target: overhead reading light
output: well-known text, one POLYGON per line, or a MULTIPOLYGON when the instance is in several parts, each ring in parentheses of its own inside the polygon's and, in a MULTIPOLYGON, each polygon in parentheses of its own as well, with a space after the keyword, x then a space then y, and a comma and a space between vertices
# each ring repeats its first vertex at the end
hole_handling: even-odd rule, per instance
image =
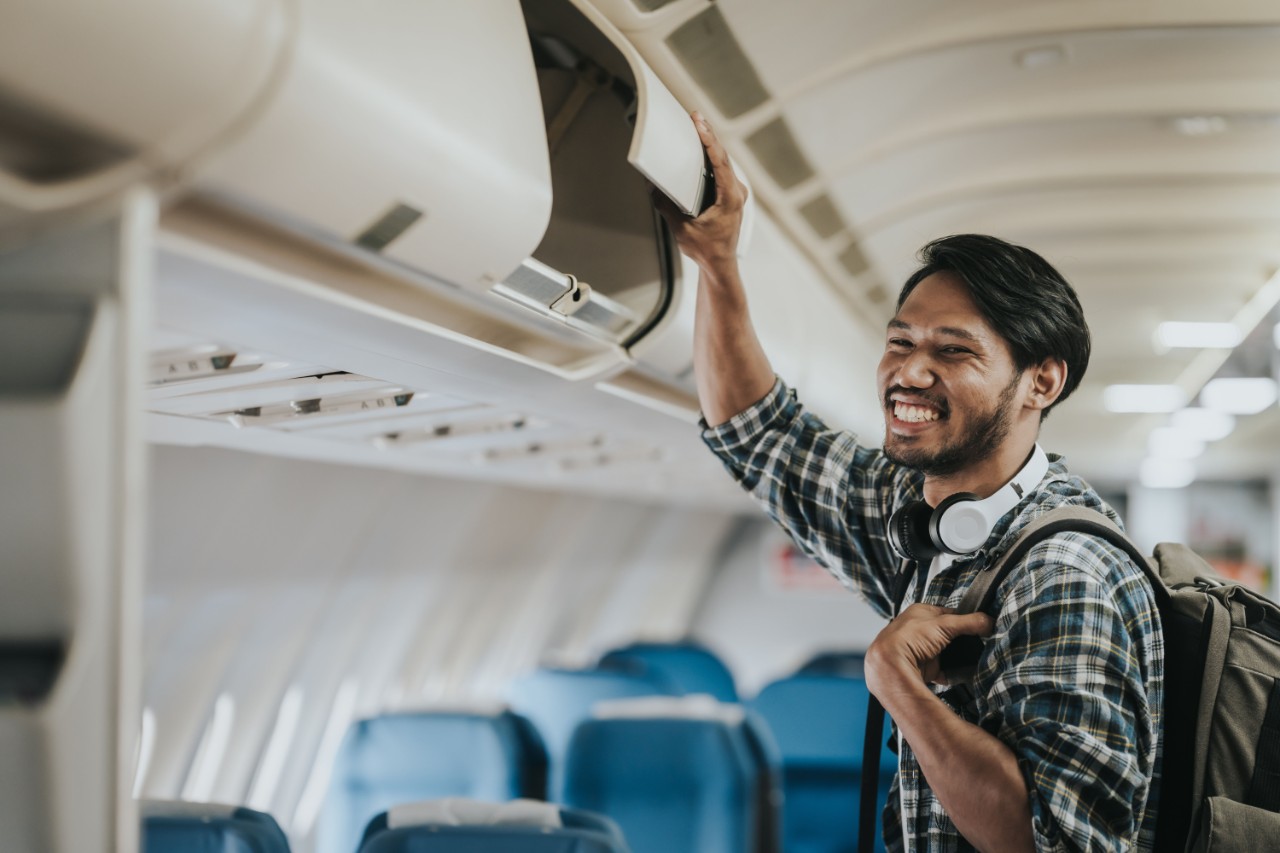
POLYGON ((1249 377, 1245 378, 1223 378, 1215 379, 1206 384, 1200 395, 1201 402, 1207 408, 1222 412, 1238 415, 1246 415, 1258 413, 1275 404, 1277 399, 1277 386, 1275 380, 1268 377, 1249 377))
POLYGON ((435 442, 453 438, 519 431, 546 426, 546 422, 533 419, 521 414, 512 414, 493 419, 477 419, 437 424, 428 428, 385 433, 374 438, 372 443, 381 449, 393 447, 435 442))
POLYGON ((1155 336, 1157 348, 1162 351, 1173 348, 1233 348, 1239 345, 1244 338, 1239 326, 1231 322, 1161 322, 1157 328, 1155 336))
POLYGON ((1177 133, 1187 136, 1207 136, 1225 132, 1229 126, 1228 118, 1220 115, 1196 115, 1194 116, 1180 116, 1172 119, 1171 124, 1177 133))
POLYGON ((598 435, 587 439, 569 440, 546 442, 532 442, 513 446, 488 448, 475 456, 475 461, 479 463, 489 463, 505 461, 513 461, 538 457, 558 456, 562 454, 591 451, 603 447, 605 443, 605 436, 598 435))
POLYGON ((213 346, 187 350, 169 351, 155 354, 151 360, 149 383, 154 386, 190 381, 216 376, 228 375, 253 371, 263 367, 262 362, 233 364, 239 356, 236 352, 213 346))
POLYGON ((1181 387, 1174 385, 1151 384, 1147 385, 1131 384, 1118 384, 1109 386, 1104 391, 1103 398, 1105 407, 1108 411, 1118 413, 1169 413, 1182 408, 1187 402, 1187 396, 1181 387))
POLYGON ((1171 418, 1171 424, 1173 428, 1206 442, 1221 440, 1227 436, 1235 429, 1235 417, 1229 413, 1198 407, 1191 407, 1174 412, 1171 418))
POLYGON ((1147 488, 1168 488, 1173 489, 1186 487, 1195 480, 1195 466, 1190 460, 1159 458, 1144 459, 1140 466, 1139 478, 1142 485, 1147 488))
POLYGON ((595 453, 584 456, 569 456, 559 460, 557 464, 560 470, 568 472, 603 468, 621 464, 655 462, 661 459, 661 451, 656 448, 644 448, 621 451, 595 453))
POLYGON ((1160 427, 1151 432, 1148 439, 1148 450, 1153 458, 1191 460, 1205 452, 1205 441, 1175 427, 1160 427))
POLYGON ((266 406, 257 406, 221 414, 237 428, 245 427, 268 426, 283 422, 318 416, 328 416, 396 408, 408 405, 414 397, 414 393, 400 388, 394 388, 371 395, 348 395, 300 400, 266 406))

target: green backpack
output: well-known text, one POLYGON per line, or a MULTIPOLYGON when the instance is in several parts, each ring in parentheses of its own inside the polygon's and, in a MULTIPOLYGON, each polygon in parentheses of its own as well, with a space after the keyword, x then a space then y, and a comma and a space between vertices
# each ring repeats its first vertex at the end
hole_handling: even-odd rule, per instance
MULTIPOLYGON (((1163 768, 1159 795, 1156 851, 1195 853, 1263 853, 1280 850, 1280 605, 1242 586, 1224 582, 1204 560, 1184 545, 1162 542, 1148 558, 1105 515, 1080 507, 1063 507, 1047 513, 1023 529, 1009 550, 979 575, 958 606, 958 612, 992 611, 996 589, 1034 545, 1060 532, 1077 532, 1097 536, 1126 552, 1150 579, 1162 620, 1165 649, 1165 702, 1163 720, 1163 768)), ((954 642, 939 660, 954 683, 975 665, 983 641, 967 636, 954 642)), ((867 818, 866 798, 876 796, 874 780, 863 776, 863 822, 867 818)))

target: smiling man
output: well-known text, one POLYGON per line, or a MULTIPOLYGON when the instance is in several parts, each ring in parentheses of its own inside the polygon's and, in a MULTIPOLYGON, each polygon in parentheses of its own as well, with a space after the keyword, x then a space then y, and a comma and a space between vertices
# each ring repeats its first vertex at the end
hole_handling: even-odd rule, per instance
POLYGON ((866 680, 900 729, 899 774, 885 811, 884 838, 890 851, 1152 850, 1159 771, 1163 652, 1158 611, 1144 575, 1122 552, 1086 534, 1060 533, 1034 547, 997 590, 998 618, 953 611, 982 568, 991 565, 1030 521, 1058 506, 1086 506, 1119 519, 1090 487, 1036 444, 1042 419, 1077 386, 1089 360, 1089 334, 1076 294, 1056 270, 1032 251, 983 235, 961 235, 934 241, 921 251, 922 266, 903 286, 877 373, 886 424, 883 449, 870 448, 808 413, 774 373, 752 327, 735 255, 745 191, 706 122, 694 116, 718 183, 717 203, 693 220, 657 199, 683 251, 700 266, 694 362, 707 442, 733 475, 805 550, 891 620, 867 651, 866 680), (961 634, 988 638, 969 689, 956 691, 941 683, 938 655, 961 634))

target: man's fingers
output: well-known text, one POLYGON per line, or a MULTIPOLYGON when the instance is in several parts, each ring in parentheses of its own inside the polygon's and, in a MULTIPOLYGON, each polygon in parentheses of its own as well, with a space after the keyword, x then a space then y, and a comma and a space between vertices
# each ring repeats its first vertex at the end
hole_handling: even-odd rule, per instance
POLYGON ((994 629, 994 619, 985 613, 978 612, 966 614, 954 614, 941 617, 940 621, 942 621, 949 633, 953 636, 969 635, 984 636, 991 634, 994 629))
POLYGON ((692 116, 696 128, 711 164, 715 179, 718 188, 736 187, 737 180, 727 153, 721 143, 715 135, 705 117, 698 112, 694 112, 692 116))

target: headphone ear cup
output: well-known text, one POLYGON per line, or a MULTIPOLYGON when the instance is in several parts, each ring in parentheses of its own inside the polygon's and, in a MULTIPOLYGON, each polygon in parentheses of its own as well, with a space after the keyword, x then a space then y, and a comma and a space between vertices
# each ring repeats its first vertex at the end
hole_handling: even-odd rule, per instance
POLYGON ((928 536, 939 551, 956 555, 968 554, 978 549, 985 542, 991 531, 991 526, 981 512, 980 499, 975 493, 963 492, 949 496, 940 503, 929 519, 928 536))
POLYGON ((934 511, 924 500, 917 500, 904 505, 894 512, 890 519, 888 530, 890 543, 896 552, 905 559, 916 561, 928 561, 942 553, 931 536, 934 511))

